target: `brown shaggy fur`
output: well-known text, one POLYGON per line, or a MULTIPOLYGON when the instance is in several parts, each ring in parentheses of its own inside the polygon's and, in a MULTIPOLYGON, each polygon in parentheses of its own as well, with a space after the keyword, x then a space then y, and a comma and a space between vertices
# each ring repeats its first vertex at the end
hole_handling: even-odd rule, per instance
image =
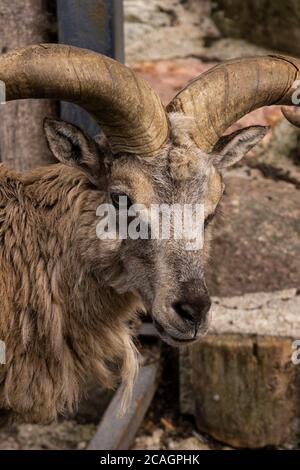
POLYGON ((101 201, 101 192, 92 187, 86 177, 75 169, 58 164, 47 168, 40 168, 22 177, 0 165, 0 296, 1 300, 0 337, 6 344, 6 365, 0 365, 0 407, 12 410, 31 420, 45 421, 54 418, 65 410, 72 410, 77 402, 81 387, 86 378, 91 375, 96 378, 105 386, 114 386, 120 375, 127 384, 131 386, 136 370, 136 357, 129 330, 126 324, 135 310, 135 300, 131 294, 119 295, 110 288, 103 285, 99 277, 97 252, 93 246, 96 228, 95 209, 101 201))

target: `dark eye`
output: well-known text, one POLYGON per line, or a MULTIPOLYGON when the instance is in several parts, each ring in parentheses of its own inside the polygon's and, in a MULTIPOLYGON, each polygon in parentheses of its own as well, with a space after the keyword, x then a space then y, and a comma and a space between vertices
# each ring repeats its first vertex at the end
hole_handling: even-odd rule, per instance
POLYGON ((121 208, 120 207, 124 208, 127 207, 127 211, 133 204, 130 198, 124 193, 111 193, 111 198, 113 206, 117 209, 121 208))
POLYGON ((204 223, 204 227, 206 228, 213 219, 215 216, 215 212, 213 213, 208 215, 205 220, 204 223))

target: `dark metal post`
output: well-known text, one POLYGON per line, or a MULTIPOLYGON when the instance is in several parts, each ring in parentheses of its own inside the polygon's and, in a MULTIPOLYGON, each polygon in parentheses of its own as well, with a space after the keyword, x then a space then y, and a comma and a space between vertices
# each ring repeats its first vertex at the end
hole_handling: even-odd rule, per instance
MULTIPOLYGON (((123 20, 123 0, 57 0, 58 34, 60 43, 68 44, 81 47, 87 48, 114 58, 124 63, 124 43, 123 20)), ((61 102, 61 118, 77 125, 93 136, 99 132, 99 128, 86 112, 73 104, 61 102)))

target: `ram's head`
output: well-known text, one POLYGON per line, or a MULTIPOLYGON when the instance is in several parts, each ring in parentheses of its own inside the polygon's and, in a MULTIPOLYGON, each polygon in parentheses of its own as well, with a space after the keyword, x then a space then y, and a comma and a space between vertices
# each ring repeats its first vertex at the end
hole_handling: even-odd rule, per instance
POLYGON ((73 125, 60 121, 46 120, 45 131, 51 150, 60 161, 80 168, 103 193, 102 203, 111 204, 117 215, 127 213, 125 233, 119 218, 115 228, 115 236, 99 239, 95 233, 103 279, 120 293, 131 291, 139 297, 153 318, 159 333, 168 342, 175 345, 194 341, 207 330, 210 300, 205 281, 205 267, 208 255, 212 221, 223 193, 222 169, 231 166, 242 158, 267 132, 267 127, 254 126, 223 136, 224 131, 245 114, 261 106, 276 104, 292 105, 293 84, 299 76, 297 60, 276 56, 256 57, 226 62, 213 68, 196 79, 180 92, 165 109, 156 94, 144 80, 128 68, 110 59, 86 50, 60 45, 40 45, 3 55, 0 59, 0 78, 6 83, 7 99, 32 98, 50 98, 70 101, 84 107, 100 125, 105 136, 100 143, 92 140, 73 125), (158 206, 161 214, 171 211, 170 228, 166 237, 162 233, 163 218, 152 217, 158 206), (183 231, 178 234, 176 220, 189 220, 182 217, 185 207, 189 207, 192 221, 189 234, 183 222, 183 231), (192 222, 196 220, 198 225, 195 232, 192 222), (180 211, 174 215, 176 207, 180 211))

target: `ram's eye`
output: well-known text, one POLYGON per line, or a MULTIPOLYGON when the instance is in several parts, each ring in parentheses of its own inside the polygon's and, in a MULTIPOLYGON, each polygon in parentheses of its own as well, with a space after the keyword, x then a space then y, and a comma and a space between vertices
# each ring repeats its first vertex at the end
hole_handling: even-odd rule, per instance
POLYGON ((215 216, 215 212, 213 213, 208 215, 205 220, 204 223, 204 224, 205 229, 214 218, 215 216))
POLYGON ((111 198, 113 206, 114 206, 116 209, 128 207, 126 208, 129 209, 133 203, 132 202, 130 198, 124 193, 111 193, 111 198))

